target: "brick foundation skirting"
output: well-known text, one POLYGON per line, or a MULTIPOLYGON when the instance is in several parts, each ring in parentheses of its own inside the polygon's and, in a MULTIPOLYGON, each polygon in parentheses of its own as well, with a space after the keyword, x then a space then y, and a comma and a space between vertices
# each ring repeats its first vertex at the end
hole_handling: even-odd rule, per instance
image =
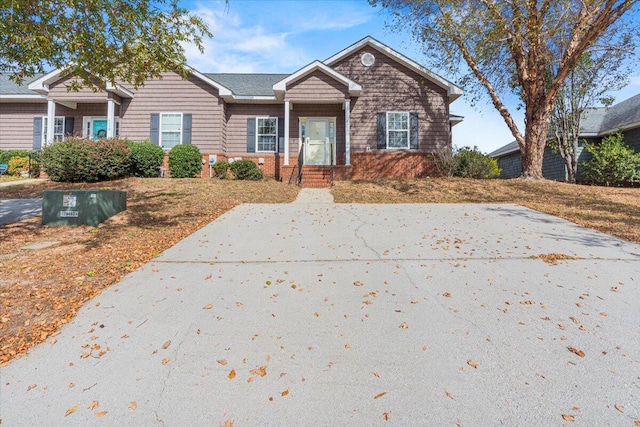
MULTIPOLYGON (((398 152, 378 151, 370 152, 351 152, 351 166, 344 166, 344 156, 338 156, 337 160, 338 164, 334 170, 334 180, 346 180, 353 179, 362 180, 384 178, 419 178, 439 176, 432 154, 406 151, 398 152)), ((218 161, 236 158, 251 160, 256 163, 266 176, 280 181, 295 183, 297 171, 297 156, 289 158, 289 166, 284 166, 284 157, 281 153, 275 154, 264 153, 256 154, 246 154, 232 155, 216 153, 202 153, 203 160, 202 177, 209 177, 209 154, 215 154, 218 161)), ((163 166, 169 177, 168 168, 168 156, 165 157, 163 166)))

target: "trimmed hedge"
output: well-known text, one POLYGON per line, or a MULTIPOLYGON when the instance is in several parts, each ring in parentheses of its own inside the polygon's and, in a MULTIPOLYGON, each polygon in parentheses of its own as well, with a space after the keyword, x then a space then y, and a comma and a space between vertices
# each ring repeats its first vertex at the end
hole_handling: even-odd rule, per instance
POLYGON ((215 176, 219 178, 220 179, 227 179, 228 177, 228 172, 230 165, 227 161, 223 160, 222 160, 215 162, 212 166, 212 167, 215 172, 215 176))
POLYGON ((195 145, 187 144, 174 146, 169 153, 169 173, 172 178, 193 178, 199 175, 202 170, 202 156, 199 150, 195 145))
POLYGON ((131 153, 126 140, 117 138, 95 140, 77 137, 69 137, 62 141, 58 141, 44 147, 41 154, 41 165, 51 180, 65 182, 92 182, 122 178, 128 175, 131 170, 131 153))
POLYGON ((236 179, 243 180, 260 180, 264 178, 263 173, 253 161, 249 160, 237 160, 230 164, 230 168, 234 175, 236 179))
POLYGON ((132 175, 138 177, 143 177, 147 178, 158 177, 164 160, 164 151, 159 145, 151 144, 149 140, 140 142, 136 141, 128 141, 127 145, 131 152, 131 157, 132 175))

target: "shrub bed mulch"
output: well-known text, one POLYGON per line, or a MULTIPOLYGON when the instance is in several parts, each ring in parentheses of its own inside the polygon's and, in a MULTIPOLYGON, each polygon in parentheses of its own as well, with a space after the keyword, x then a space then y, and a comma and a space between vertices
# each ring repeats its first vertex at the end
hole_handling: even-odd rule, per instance
POLYGON ((66 184, 49 182, 0 188, 0 199, 41 197, 44 189, 81 189, 104 188, 127 191, 127 210, 109 219, 98 226, 52 227, 42 226, 40 216, 0 227, 0 317, 0 364, 6 364, 36 344, 48 339, 54 340, 62 325, 70 321, 82 305, 106 287, 117 282, 126 274, 134 270, 190 234, 241 203, 285 203, 293 201, 299 191, 297 187, 273 181, 245 182, 202 179, 152 179, 130 178, 116 181, 88 184, 66 184), (19 249, 27 245, 52 241, 60 242, 48 248, 31 251, 19 249))

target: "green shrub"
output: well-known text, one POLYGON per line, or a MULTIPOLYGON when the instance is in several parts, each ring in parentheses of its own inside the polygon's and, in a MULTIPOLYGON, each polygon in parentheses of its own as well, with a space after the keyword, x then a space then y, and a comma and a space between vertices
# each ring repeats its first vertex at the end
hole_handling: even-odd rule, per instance
POLYGON ((24 157, 16 156, 10 159, 7 165, 8 166, 7 170, 7 174, 11 175, 20 176, 22 172, 29 172, 29 157, 27 156, 24 157))
POLYGON ((127 176, 131 169, 131 153, 127 145, 126 140, 117 138, 94 140, 76 137, 69 137, 62 141, 58 141, 44 147, 41 156, 41 165, 52 181, 75 182, 90 182, 115 179, 127 176))
POLYGON ((263 173, 253 161, 249 160, 237 160, 230 164, 230 168, 234 175, 236 179, 243 180, 260 180, 264 178, 263 173))
POLYGON ((14 157, 29 157, 35 151, 29 150, 0 150, 0 164, 8 164, 10 160, 14 157))
POLYGON ((212 167, 215 172, 216 177, 220 179, 224 179, 228 178, 228 172, 230 165, 227 161, 223 160, 222 160, 215 162, 212 166, 212 167))
POLYGON ((479 148, 474 146, 473 148, 467 147, 463 147, 456 150, 454 156, 456 166, 454 176, 479 179, 497 178, 501 173, 496 160, 482 153, 479 148))
POLYGON ((635 152, 632 148, 624 144, 622 133, 617 132, 604 138, 600 144, 585 143, 585 148, 592 155, 592 159, 583 164, 582 174, 588 182, 606 186, 613 186, 630 185, 640 182, 640 154, 635 152))
POLYGON ((202 167, 202 156, 199 150, 196 146, 189 144, 181 144, 172 148, 169 154, 169 168, 170 176, 174 178, 192 178, 201 173, 202 167))
POLYGON ((148 140, 142 142, 128 141, 127 145, 131 152, 132 170, 132 175, 139 177, 158 177, 164 158, 164 150, 158 145, 150 143, 148 140))

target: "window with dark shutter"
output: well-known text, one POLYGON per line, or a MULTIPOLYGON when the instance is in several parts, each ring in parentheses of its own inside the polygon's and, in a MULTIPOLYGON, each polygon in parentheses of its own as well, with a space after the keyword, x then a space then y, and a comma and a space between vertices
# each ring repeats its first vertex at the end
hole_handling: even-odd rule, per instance
POLYGON ((160 115, 157 113, 151 113, 150 116, 150 141, 152 144, 159 145, 160 143, 159 137, 160 115))
POLYGON ((33 117, 33 150, 40 151, 42 147, 43 133, 43 117, 33 117))
POLYGON ((183 114, 182 125, 182 144, 192 144, 192 114, 183 114))
POLYGON ((256 152, 256 117, 252 117, 247 119, 247 153, 252 153, 256 152))
POLYGON ((386 149, 387 145, 386 128, 386 112, 377 113, 377 149, 386 149))
POLYGON ((418 112, 410 112, 410 149, 419 149, 419 133, 418 112))
POLYGON ((284 130, 285 121, 284 118, 278 118, 278 130, 277 134, 278 138, 278 147, 277 151, 280 153, 284 153, 285 144, 284 141, 285 128, 284 130))

